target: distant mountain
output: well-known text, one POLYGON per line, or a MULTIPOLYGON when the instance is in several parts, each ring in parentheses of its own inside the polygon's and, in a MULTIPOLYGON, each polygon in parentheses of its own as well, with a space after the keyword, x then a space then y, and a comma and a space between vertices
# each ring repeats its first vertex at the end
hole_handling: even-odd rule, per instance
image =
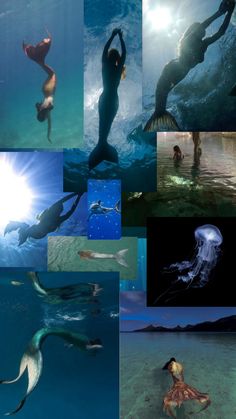
POLYGON ((167 327, 149 325, 141 329, 133 330, 133 332, 236 332, 236 315, 232 315, 224 318, 218 319, 220 320, 209 322, 211 321, 204 322, 194 325, 188 325, 184 327, 178 326, 171 328, 165 328, 167 327))

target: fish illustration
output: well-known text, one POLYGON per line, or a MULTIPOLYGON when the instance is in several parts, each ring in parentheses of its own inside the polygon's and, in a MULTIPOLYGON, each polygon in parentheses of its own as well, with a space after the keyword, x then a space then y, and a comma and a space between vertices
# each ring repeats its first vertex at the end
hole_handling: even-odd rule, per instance
POLYGON ((111 254, 105 253, 101 253, 90 250, 79 251, 78 253, 81 259, 112 259, 116 260, 117 263, 125 267, 129 267, 127 263, 124 258, 127 253, 129 249, 123 249, 114 254, 110 253, 111 254))
POLYGON ((113 211, 120 213, 120 200, 118 200, 114 206, 115 207, 108 207, 102 206, 102 204, 101 200, 98 200, 98 201, 91 204, 89 208, 89 215, 88 220, 90 219, 92 215, 103 215, 113 211))

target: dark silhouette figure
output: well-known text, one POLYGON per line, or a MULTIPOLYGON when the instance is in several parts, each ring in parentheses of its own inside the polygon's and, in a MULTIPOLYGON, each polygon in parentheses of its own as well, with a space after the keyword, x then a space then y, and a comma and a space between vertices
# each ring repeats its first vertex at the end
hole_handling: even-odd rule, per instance
POLYGON ((175 119, 170 113, 166 111, 167 99, 170 92, 176 85, 184 79, 191 69, 195 67, 198 64, 203 62, 207 48, 225 34, 230 22, 231 17, 235 7, 235 2, 232 0, 223 0, 217 12, 203 22, 199 23, 195 22, 187 29, 180 40, 178 49, 179 51, 178 58, 171 60, 164 68, 156 86, 155 99, 155 111, 145 126, 144 131, 156 131, 166 129, 175 131, 180 129, 175 119), (207 27, 218 18, 226 13, 224 21, 218 31, 212 36, 205 38, 207 27))
POLYGON ((37 116, 38 121, 42 122, 46 120, 48 121, 48 127, 47 138, 50 143, 51 141, 51 111, 53 108, 53 96, 55 92, 56 84, 56 75, 53 69, 46 64, 45 63, 45 57, 46 57, 51 45, 51 37, 48 33, 49 36, 35 46, 28 44, 23 43, 23 49, 25 53, 30 59, 34 61, 46 72, 48 76, 43 85, 42 90, 44 97, 43 102, 37 103, 36 102, 37 116))
POLYGON ((174 152, 173 156, 173 160, 175 161, 179 161, 183 159, 184 157, 180 148, 178 145, 175 145, 173 148, 173 152, 174 152))
POLYGON ((58 201, 50 207, 42 212, 37 218, 40 222, 31 226, 30 227, 27 223, 15 221, 10 221, 7 225, 4 231, 4 236, 8 233, 18 230, 19 238, 19 246, 23 244, 27 239, 31 237, 35 239, 40 239, 46 236, 48 233, 56 231, 64 221, 66 221, 75 211, 81 197, 83 193, 72 193, 58 201), (77 197, 70 210, 66 213, 62 215, 61 214, 63 211, 63 203, 69 200, 77 195, 77 197))
POLYGON ((95 148, 91 153, 89 157, 89 169, 92 169, 104 160, 118 163, 118 154, 115 148, 108 144, 107 139, 114 119, 117 113, 119 105, 119 100, 117 90, 121 79, 125 77, 125 67, 124 65, 126 57, 126 49, 121 29, 114 29, 111 36, 105 45, 102 56, 102 69, 103 91, 99 99, 98 107, 99 113, 99 136, 98 143, 95 148), (116 35, 119 36, 121 47, 121 54, 115 49, 109 49, 113 40, 116 35))

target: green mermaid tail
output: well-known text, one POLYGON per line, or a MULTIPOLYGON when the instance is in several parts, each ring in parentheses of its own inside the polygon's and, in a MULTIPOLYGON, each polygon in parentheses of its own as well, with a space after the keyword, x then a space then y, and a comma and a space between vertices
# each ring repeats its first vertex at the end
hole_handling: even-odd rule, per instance
POLYGON ((52 327, 48 327, 40 329, 36 332, 29 343, 25 352, 21 360, 18 376, 12 380, 1 380, 0 384, 10 384, 18 381, 27 369, 28 377, 28 385, 26 393, 24 397, 20 402, 14 411, 4 414, 7 415, 12 415, 18 412, 24 406, 26 399, 36 386, 39 380, 42 373, 43 359, 41 349, 43 343, 48 336, 53 335, 59 336, 71 344, 75 345, 81 350, 90 350, 102 348, 102 344, 100 339, 90 340, 85 336, 62 328, 52 327))

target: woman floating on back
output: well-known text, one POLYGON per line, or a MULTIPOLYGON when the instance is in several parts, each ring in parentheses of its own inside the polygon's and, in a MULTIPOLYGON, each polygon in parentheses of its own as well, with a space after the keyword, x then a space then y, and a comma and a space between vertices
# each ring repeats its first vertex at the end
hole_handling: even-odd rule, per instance
POLYGON ((47 137, 48 141, 51 142, 51 111, 53 108, 53 96, 55 92, 56 84, 56 75, 53 69, 45 63, 45 59, 50 48, 51 44, 51 36, 52 35, 48 34, 49 37, 44 39, 39 43, 35 46, 28 44, 23 43, 23 49, 25 53, 30 59, 34 61, 46 72, 48 76, 43 85, 42 90, 44 96, 44 100, 40 103, 36 103, 37 115, 38 121, 42 122, 47 120, 48 124, 48 128, 47 137))
POLYGON ((186 30, 179 42, 179 49, 178 58, 171 60, 164 68, 156 86, 155 101, 155 111, 145 126, 144 131, 156 131, 166 129, 175 131, 180 129, 175 119, 166 109, 168 95, 173 88, 186 77, 190 70, 198 64, 203 62, 207 48, 225 34, 230 22, 231 17, 235 7, 235 0, 223 0, 217 12, 203 22, 201 23, 195 22, 186 30), (205 38, 206 32, 206 28, 219 17, 226 13, 226 15, 220 29, 212 36, 205 38))
POLYGON ((113 31, 111 36, 105 45, 102 56, 102 68, 103 90, 98 102, 99 118, 99 136, 98 143, 95 148, 91 153, 89 157, 89 169, 92 169, 104 160, 110 161, 116 163, 118 162, 118 154, 115 148, 108 144, 107 139, 114 119, 117 113, 119 105, 119 100, 117 90, 121 79, 125 78, 125 67, 124 65, 126 57, 126 49, 121 29, 113 29, 113 31), (119 37, 121 46, 121 56, 117 49, 109 49, 112 42, 116 35, 119 37))

